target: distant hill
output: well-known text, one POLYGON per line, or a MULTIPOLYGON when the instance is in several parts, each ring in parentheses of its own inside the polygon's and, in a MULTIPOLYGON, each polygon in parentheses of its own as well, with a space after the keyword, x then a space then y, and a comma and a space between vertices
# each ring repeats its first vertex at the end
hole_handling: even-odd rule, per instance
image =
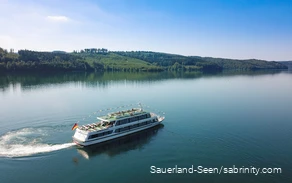
POLYGON ((153 52, 140 51, 132 52, 124 52, 120 51, 114 53, 127 57, 139 59, 150 63, 168 70, 204 70, 202 71, 222 70, 222 67, 215 63, 210 62, 202 59, 203 58, 189 57, 180 55, 163 53, 153 52))
POLYGON ((217 58, 193 56, 184 56, 175 54, 141 51, 132 51, 128 52, 120 51, 110 52, 104 48, 100 49, 92 48, 79 51, 73 51, 72 53, 68 53, 61 51, 45 52, 41 52, 26 50, 19 50, 18 53, 13 53, 13 50, 9 51, 0 48, 0 71, 53 71, 57 70, 62 71, 140 71, 156 71, 171 70, 175 71, 179 70, 188 71, 220 71, 228 69, 229 70, 247 70, 270 69, 287 69, 287 63, 285 64, 277 62, 270 62, 262 60, 257 60, 253 59, 249 60, 241 60, 217 58))
POLYGON ((61 52, 41 52, 26 50, 19 50, 18 53, 8 52, 0 47, 0 71, 75 71, 94 70, 82 57, 71 54, 61 52))
POLYGON ((99 64, 103 66, 103 70, 114 71, 161 71, 165 70, 163 68, 156 65, 137 58, 129 57, 118 54, 114 52, 100 53, 86 53, 82 52, 84 53, 76 53, 72 54, 81 57, 88 63, 93 66, 97 64, 99 64))
POLYGON ((292 70, 292 61, 279 61, 279 63, 280 63, 287 66, 289 69, 290 70, 292 70))
POLYGON ((139 59, 164 67, 171 67, 182 68, 185 70, 189 70, 191 67, 191 70, 220 70, 224 69, 241 70, 247 70, 270 69, 287 69, 287 66, 277 62, 252 59, 246 60, 229 59, 219 58, 206 57, 192 56, 185 56, 172 54, 153 52, 137 51, 135 52, 114 52, 116 53, 125 56, 139 59))
POLYGON ((59 50, 56 50, 52 51, 52 53, 67 53, 64 51, 59 50))
POLYGON ((223 69, 240 70, 249 70, 268 69, 287 69, 287 66, 278 62, 273 61, 269 61, 253 59, 243 60, 231 59, 217 58, 207 57, 203 57, 204 60, 215 63, 222 67, 223 69))

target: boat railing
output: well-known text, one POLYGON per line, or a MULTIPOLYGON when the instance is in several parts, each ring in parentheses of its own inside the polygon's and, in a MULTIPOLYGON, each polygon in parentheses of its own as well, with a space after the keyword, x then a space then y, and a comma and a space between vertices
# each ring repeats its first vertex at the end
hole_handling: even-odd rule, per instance
POLYGON ((103 130, 113 127, 113 124, 109 124, 103 125, 105 123, 99 122, 91 124, 83 125, 82 125, 80 129, 82 130, 89 131, 96 131, 103 130))

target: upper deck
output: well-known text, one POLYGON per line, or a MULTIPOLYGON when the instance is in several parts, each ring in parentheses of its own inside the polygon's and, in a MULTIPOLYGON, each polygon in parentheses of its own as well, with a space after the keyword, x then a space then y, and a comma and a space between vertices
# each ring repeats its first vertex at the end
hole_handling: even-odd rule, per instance
POLYGON ((144 111, 140 108, 133 108, 129 110, 126 110, 110 113, 108 115, 100 117, 97 117, 97 119, 104 121, 110 122, 113 121, 124 118, 128 118, 130 117, 139 115, 149 113, 145 111, 144 111))
POLYGON ((150 113, 142 110, 144 109, 138 108, 132 108, 134 109, 120 111, 116 112, 110 113, 108 115, 100 117, 96 117, 101 121, 96 123, 80 126, 79 129, 82 130, 92 132, 92 131, 96 131, 105 130, 113 126, 117 120, 125 119, 137 116, 141 116, 139 115, 150 113))

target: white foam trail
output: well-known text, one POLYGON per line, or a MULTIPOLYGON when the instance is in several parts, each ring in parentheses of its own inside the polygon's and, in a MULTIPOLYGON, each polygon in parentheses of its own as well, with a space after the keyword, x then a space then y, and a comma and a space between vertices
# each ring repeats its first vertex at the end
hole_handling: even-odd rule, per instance
POLYGON ((15 131, 9 132, 0 137, 0 157, 17 157, 30 156, 36 154, 50 152, 59 150, 67 148, 75 145, 74 143, 56 144, 55 145, 51 144, 46 144, 39 142, 38 141, 38 137, 39 138, 46 135, 44 133, 40 133, 40 129, 26 128, 15 131), (37 139, 36 137, 31 138, 31 135, 37 135, 37 139))
POLYGON ((7 142, 16 137, 21 138, 23 136, 27 135, 32 134, 32 132, 29 128, 26 128, 16 131, 6 133, 5 135, 1 136, 0 141, 2 145, 2 142, 7 142))
POLYGON ((72 146, 76 144, 72 143, 66 143, 64 144, 58 144, 54 145, 44 144, 26 145, 18 144, 9 146, 8 148, 2 147, 0 144, 0 156, 7 157, 21 157, 28 156, 36 154, 50 152, 59 150, 67 148, 72 146))

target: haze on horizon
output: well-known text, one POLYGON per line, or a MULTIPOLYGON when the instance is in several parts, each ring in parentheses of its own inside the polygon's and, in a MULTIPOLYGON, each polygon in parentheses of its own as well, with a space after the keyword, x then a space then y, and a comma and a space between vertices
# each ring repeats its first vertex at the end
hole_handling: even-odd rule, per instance
POLYGON ((0 36, 0 47, 7 49, 12 48, 16 50, 23 49, 46 51, 60 50, 69 51, 78 50, 86 48, 106 48, 112 51, 128 51, 137 50, 163 52, 177 54, 242 59, 248 59, 252 58, 268 60, 292 60, 292 0, 279 1, 275 0, 266 1, 262 0, 257 1, 229 0, 184 1, 176 0, 169 1, 141 0, 137 1, 127 0, 88 0, 80 1, 74 0, 70 1, 48 0, 0 0, 0 19, 1 23, 0 36))

